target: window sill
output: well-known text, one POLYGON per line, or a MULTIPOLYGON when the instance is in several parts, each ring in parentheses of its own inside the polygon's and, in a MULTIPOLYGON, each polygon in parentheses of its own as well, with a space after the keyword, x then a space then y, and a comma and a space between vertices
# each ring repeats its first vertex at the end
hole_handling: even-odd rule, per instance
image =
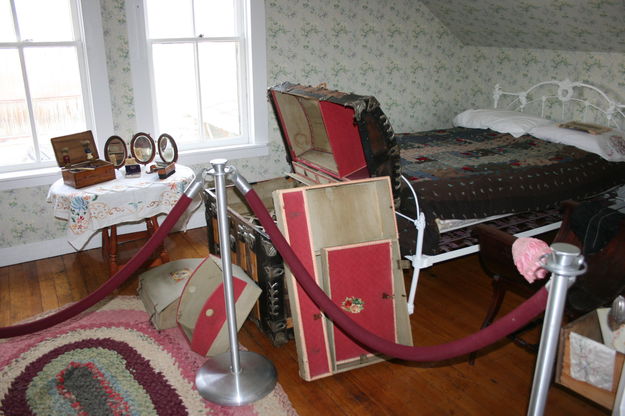
POLYGON ((267 156, 269 153, 267 144, 252 144, 254 145, 244 144, 246 145, 231 146, 189 151, 181 151, 178 159, 178 163, 188 166, 199 165, 205 165, 207 168, 211 160, 219 158, 224 158, 229 160, 267 156))
POLYGON ((61 177, 59 167, 49 167, 24 171, 0 173, 0 191, 4 191, 14 189, 25 188, 52 184, 61 177))
MULTIPOLYGON (((268 148, 267 144, 259 144, 251 145, 247 144, 245 145, 222 147, 190 151, 181 151, 179 156, 178 163, 188 166, 197 165, 203 165, 207 168, 211 160, 218 158, 224 158, 230 160, 245 158, 260 157, 268 155, 268 148)), ((5 191, 13 189, 27 188, 46 185, 50 185, 61 177, 59 167, 50 167, 48 168, 36 169, 25 171, 0 173, 0 191, 5 191)))

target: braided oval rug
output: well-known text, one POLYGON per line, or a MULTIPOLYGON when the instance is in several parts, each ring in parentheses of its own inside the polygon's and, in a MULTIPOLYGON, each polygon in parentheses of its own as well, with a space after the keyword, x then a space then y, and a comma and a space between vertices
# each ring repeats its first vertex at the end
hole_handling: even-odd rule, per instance
POLYGON ((126 296, 105 300, 79 316, 39 333, 0 341, 0 415, 222 415, 297 416, 281 386, 277 385, 272 393, 253 404, 237 407, 224 407, 203 400, 194 387, 195 372, 207 359, 190 350, 188 343, 177 328, 158 331, 149 323, 148 317, 139 298, 126 296))

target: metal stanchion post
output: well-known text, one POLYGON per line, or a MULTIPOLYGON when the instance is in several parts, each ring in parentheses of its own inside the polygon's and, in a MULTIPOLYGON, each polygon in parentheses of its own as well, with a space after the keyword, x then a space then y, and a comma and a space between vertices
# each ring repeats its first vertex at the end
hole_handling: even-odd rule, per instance
POLYGON ((274 389, 277 379, 277 374, 275 368, 271 362, 261 355, 250 351, 239 351, 237 336, 237 327, 235 305, 232 281, 232 269, 229 243, 230 239, 227 215, 226 178, 231 168, 226 166, 227 160, 223 159, 215 159, 210 162, 213 167, 209 172, 214 177, 217 203, 217 215, 224 284, 225 303, 230 347, 230 353, 226 352, 208 359, 197 372, 195 382, 199 393, 205 399, 218 404, 228 406, 238 406, 250 403, 260 399, 268 394, 274 389))
POLYGON ((543 415, 549 388, 553 371, 553 367, 568 287, 574 282, 576 276, 582 274, 586 271, 583 257, 577 247, 566 243, 555 243, 551 245, 553 252, 543 257, 543 267, 552 273, 547 304, 534 376, 529 406, 527 414, 533 416, 543 415))

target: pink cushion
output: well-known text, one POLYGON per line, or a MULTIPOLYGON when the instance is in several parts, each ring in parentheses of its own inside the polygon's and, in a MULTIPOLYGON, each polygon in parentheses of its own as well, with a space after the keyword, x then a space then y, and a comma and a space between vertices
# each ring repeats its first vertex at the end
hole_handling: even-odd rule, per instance
POLYGON ((552 252, 551 248, 544 241, 534 238, 529 238, 523 237, 517 239, 512 246, 512 252, 514 263, 521 275, 523 275, 526 280, 531 283, 536 279, 543 279, 548 272, 540 266, 539 260, 542 255, 552 252))

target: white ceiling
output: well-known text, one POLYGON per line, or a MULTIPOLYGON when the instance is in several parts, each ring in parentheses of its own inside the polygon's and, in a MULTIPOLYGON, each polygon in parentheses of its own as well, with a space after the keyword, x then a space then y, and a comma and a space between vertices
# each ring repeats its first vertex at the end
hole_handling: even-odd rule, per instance
POLYGON ((465 45, 522 48, 625 53, 625 0, 420 0, 465 45))

